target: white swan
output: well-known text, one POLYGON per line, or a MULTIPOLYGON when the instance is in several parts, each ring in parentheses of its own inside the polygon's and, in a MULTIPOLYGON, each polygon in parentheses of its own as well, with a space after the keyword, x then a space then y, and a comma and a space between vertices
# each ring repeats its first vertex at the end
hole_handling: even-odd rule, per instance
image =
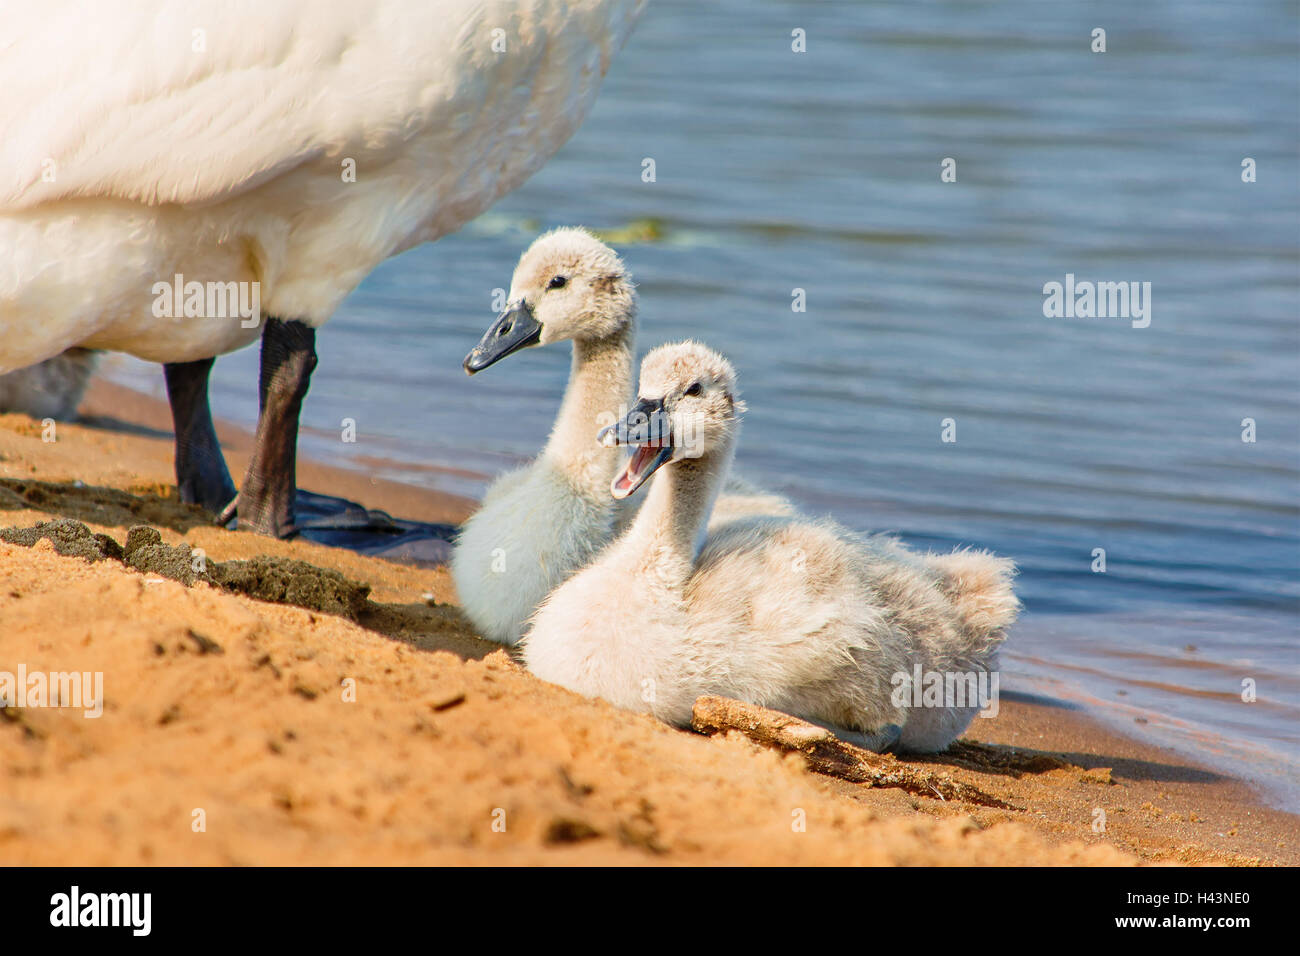
POLYGON ((641 366, 640 399, 625 422, 605 433, 606 440, 637 444, 630 459, 612 485, 615 496, 628 495, 661 467, 632 528, 597 559, 551 594, 535 616, 521 647, 527 667, 541 678, 681 726, 689 723, 695 698, 708 693, 730 696, 820 722, 878 750, 941 751, 964 730, 981 705, 916 707, 895 699, 899 675, 985 673, 996 668, 996 651, 1019 606, 1011 588, 1012 563, 982 552, 916 555, 890 539, 856 537, 831 523, 791 518, 759 518, 731 523, 711 533, 701 549, 708 514, 733 455, 741 406, 732 367, 704 345, 685 343, 654 349, 641 366))
POLYGON ((167 383, 177 429, 177 480, 183 497, 220 511, 235 492, 211 427, 206 388, 212 357, 263 338, 262 408, 257 445, 238 503, 240 525, 275 534, 292 533, 297 418, 315 360, 314 335, 348 293, 384 258, 453 231, 537 171, 576 130, 593 102, 605 72, 638 18, 646 0, 385 0, 327 4, 298 0, 46 0, 5 9, 0 37, 0 368, 0 374, 39 362, 74 346, 118 350, 167 364, 167 383), (165 289, 179 281, 186 302, 167 302, 165 289))
MULTIPOLYGON (((451 570, 463 611, 484 637, 510 646, 519 641, 525 622, 552 589, 589 561, 631 520, 636 507, 612 500, 608 488, 619 466, 620 451, 594 441, 596 430, 617 420, 629 403, 635 357, 636 298, 631 276, 616 253, 585 230, 565 227, 541 236, 523 253, 512 278, 507 308, 465 360, 466 371, 472 374, 527 346, 573 341, 573 357, 569 382, 553 429, 541 454, 531 464, 500 476, 489 489, 479 510, 464 524, 452 555, 451 570)), ((736 479, 730 481, 716 511, 716 523, 748 514, 790 514, 790 503, 736 479)))

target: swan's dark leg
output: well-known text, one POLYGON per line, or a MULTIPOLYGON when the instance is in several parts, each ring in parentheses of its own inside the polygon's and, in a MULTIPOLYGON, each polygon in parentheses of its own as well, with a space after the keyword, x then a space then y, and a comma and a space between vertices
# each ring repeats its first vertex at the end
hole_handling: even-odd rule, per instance
POLYGON ((296 447, 301 407, 317 362, 314 329, 297 320, 285 321, 268 317, 263 331, 261 351, 260 410, 254 452, 237 499, 226 511, 224 518, 238 513, 238 528, 284 538, 295 534, 294 513, 296 490, 296 447))
POLYGON ((211 417, 208 396, 208 381, 214 358, 209 358, 193 362, 164 364, 164 372, 175 432, 175 466, 178 491, 182 501, 199 504, 217 514, 234 498, 236 492, 219 445, 211 417))
POLYGON ((315 347, 315 329, 297 320, 285 321, 268 317, 262 334, 260 384, 260 411, 254 451, 237 503, 238 528, 283 538, 294 535, 294 509, 296 493, 296 447, 301 407, 317 362, 315 347))

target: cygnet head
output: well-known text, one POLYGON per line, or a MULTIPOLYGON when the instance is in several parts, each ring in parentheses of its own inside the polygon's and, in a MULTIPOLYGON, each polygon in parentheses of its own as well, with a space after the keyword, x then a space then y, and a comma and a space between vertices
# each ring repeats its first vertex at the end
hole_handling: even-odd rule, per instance
POLYGON ((702 344, 688 341, 660 346, 648 353, 642 363, 636 403, 621 421, 603 430, 597 439, 606 445, 631 445, 634 451, 620 474, 614 480, 610 491, 616 499, 630 496, 659 468, 688 458, 700 458, 726 445, 734 433, 745 407, 738 397, 735 369, 721 354, 702 344))
POLYGON ((583 228, 556 229, 537 238, 521 257, 513 274, 507 307, 464 360, 464 369, 471 375, 524 348, 568 340, 599 341, 624 332, 635 319, 635 294, 631 276, 617 254, 583 228))

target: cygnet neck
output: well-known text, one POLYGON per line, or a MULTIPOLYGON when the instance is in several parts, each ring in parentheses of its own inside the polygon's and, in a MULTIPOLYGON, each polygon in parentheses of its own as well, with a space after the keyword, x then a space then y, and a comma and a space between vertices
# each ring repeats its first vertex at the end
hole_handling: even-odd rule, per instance
POLYGON ((733 459, 736 440, 736 429, 734 425, 729 435, 708 452, 696 458, 686 458, 663 465, 652 478, 646 499, 625 539, 640 569, 652 572, 657 579, 671 586, 683 586, 693 571, 695 560, 706 535, 708 521, 733 459))
POLYGON ((617 420, 631 393, 635 343, 634 318, 630 316, 618 332, 599 339, 574 339, 570 377, 559 413, 543 454, 551 464, 569 477, 580 490, 603 500, 609 498, 609 489, 620 460, 620 449, 602 446, 596 439, 599 430, 617 420))

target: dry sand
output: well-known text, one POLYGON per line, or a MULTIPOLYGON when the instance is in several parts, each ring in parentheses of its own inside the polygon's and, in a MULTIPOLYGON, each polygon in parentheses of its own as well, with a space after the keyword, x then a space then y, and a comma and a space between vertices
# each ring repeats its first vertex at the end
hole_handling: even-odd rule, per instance
MULTIPOLYGON (((807 772, 800 756, 781 756, 733 735, 710 738, 670 728, 538 681, 464 624, 446 571, 416 569, 303 542, 280 542, 214 528, 173 496, 167 410, 149 398, 98 382, 84 407, 89 423, 58 426, 56 442, 43 442, 40 424, 20 415, 0 416, 0 527, 75 518, 123 543, 129 526, 151 524, 169 544, 187 542, 215 561, 268 555, 300 559, 371 585, 370 603, 353 619, 232 594, 201 582, 190 587, 110 561, 61 556, 48 539, 31 548, 0 542, 0 669, 103 671, 106 705, 98 720, 61 708, 6 709, 0 722, 0 864, 1124 864, 1150 862, 1241 864, 1300 862, 1300 818, 1263 808, 1247 786, 1110 731, 1069 708, 1004 694, 999 718, 976 721, 967 738, 996 746, 906 762, 977 787, 1021 809, 997 810, 845 782, 807 772), (1092 832, 1097 807, 1106 811, 1106 832, 1092 832), (346 681, 355 682, 355 701, 344 700, 346 681)), ((306 462, 299 473, 303 486, 423 520, 460 520, 473 503, 306 462)), ((234 473, 242 473, 249 437, 228 426, 221 429, 234 473)))

